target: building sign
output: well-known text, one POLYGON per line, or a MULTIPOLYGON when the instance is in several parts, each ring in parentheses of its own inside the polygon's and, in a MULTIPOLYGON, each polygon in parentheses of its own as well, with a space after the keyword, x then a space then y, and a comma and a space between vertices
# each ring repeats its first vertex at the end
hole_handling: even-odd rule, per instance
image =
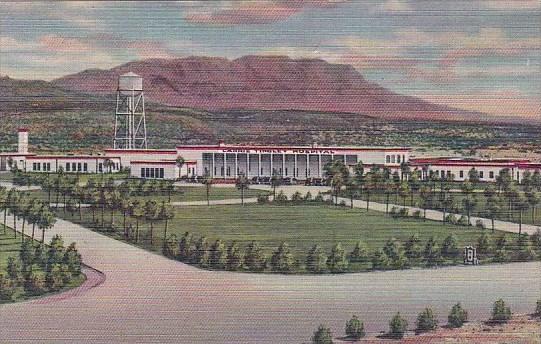
POLYGON ((294 149, 287 149, 264 148, 260 149, 223 149, 222 152, 227 153, 236 153, 257 154, 335 154, 335 151, 327 149, 310 148, 294 149))
POLYGON ((472 246, 466 246, 464 249, 464 264, 469 265, 475 265, 479 264, 479 262, 476 253, 476 248, 475 248, 472 246))

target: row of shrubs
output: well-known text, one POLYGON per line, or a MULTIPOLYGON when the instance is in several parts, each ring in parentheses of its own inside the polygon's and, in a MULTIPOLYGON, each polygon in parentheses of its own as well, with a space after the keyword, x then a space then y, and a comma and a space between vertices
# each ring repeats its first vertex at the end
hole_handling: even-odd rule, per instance
MULTIPOLYGON (((415 332, 417 334, 424 333, 438 329, 438 323, 437 316, 431 308, 427 307, 417 316, 415 332)), ((408 328, 408 322, 398 311, 389 322, 389 331, 382 337, 398 339, 403 338, 408 328)), ((512 316, 510 307, 506 305, 505 300, 499 299, 493 305, 492 313, 490 322, 495 323, 504 323, 510 320, 512 316)), ((468 312, 464 309, 460 303, 456 303, 451 309, 448 315, 448 326, 451 328, 458 328, 462 327, 464 323, 468 321, 468 312)), ((363 322, 355 315, 351 319, 346 322, 345 331, 347 338, 351 340, 358 340, 366 335, 363 322)), ((320 325, 313 335, 312 340, 312 344, 333 344, 333 336, 331 330, 324 325, 320 325)), ((537 303, 534 316, 541 318, 541 298, 537 303)))
MULTIPOLYGON (((219 239, 211 243, 205 236, 197 238, 187 231, 179 240, 175 234, 169 236, 163 247, 164 254, 169 257, 204 268, 238 271, 242 270, 256 272, 268 271, 288 273, 304 270, 311 273, 341 273, 351 271, 351 263, 360 263, 374 270, 405 269, 414 266, 436 266, 461 261, 463 252, 455 235, 450 233, 440 244, 432 236, 423 244, 418 235, 414 234, 405 243, 391 237, 382 247, 370 253, 365 242, 358 241, 351 252, 347 254, 340 243, 335 244, 327 254, 319 244, 313 245, 303 259, 296 258, 286 242, 282 242, 268 258, 259 243, 253 241, 245 247, 241 247, 237 242, 226 243, 219 239)), ((477 239, 476 245, 479 257, 490 259, 496 262, 504 262, 513 260, 526 261, 535 259, 538 254, 526 236, 522 236, 516 244, 507 242, 507 237, 503 235, 493 240, 486 232, 477 239)), ((532 236, 538 249, 541 253, 541 240, 537 237, 532 236)))
POLYGON ((50 291, 57 291, 69 284, 75 279, 80 277, 81 273, 81 256, 78 252, 74 242, 65 248, 61 236, 54 236, 48 246, 41 244, 35 247, 30 240, 25 240, 22 245, 20 250, 19 257, 9 257, 5 273, 0 273, 0 301, 12 301, 19 297, 40 295, 50 291))

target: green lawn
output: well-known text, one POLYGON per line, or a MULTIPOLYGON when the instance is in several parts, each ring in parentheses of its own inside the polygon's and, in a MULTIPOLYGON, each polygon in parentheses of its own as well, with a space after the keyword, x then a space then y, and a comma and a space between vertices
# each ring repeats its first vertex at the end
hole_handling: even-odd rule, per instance
MULTIPOLYGON (((259 242, 268 258, 282 241, 287 242, 298 259, 304 261, 306 253, 314 244, 318 244, 328 252, 334 244, 341 243, 348 254, 358 240, 364 241, 370 251, 381 248, 389 238, 395 238, 405 242, 412 234, 418 233, 423 245, 429 237, 434 236, 439 245, 448 234, 453 233, 457 236, 459 247, 472 244, 476 246, 477 238, 486 231, 492 238, 504 234, 508 236, 508 240, 514 240, 513 234, 479 229, 472 227, 464 227, 449 225, 443 225, 439 222, 414 219, 394 219, 379 212, 372 211, 368 213, 364 210, 326 205, 253 205, 179 207, 175 209, 176 213, 175 217, 169 224, 168 234, 176 234, 179 239, 185 231, 190 231, 195 237, 206 236, 211 243, 218 238, 227 243, 236 241, 243 247, 253 240, 259 242)), ((141 240, 136 245, 158 252, 162 251, 164 222, 156 223, 154 229, 154 245, 149 244, 149 224, 140 222, 141 240)), ((108 235, 123 240, 122 231, 122 218, 117 213, 115 222, 116 232, 105 231, 108 235)), ((100 226, 92 223, 90 211, 85 209, 82 224, 100 230, 100 226)), ((59 214, 66 218, 78 223, 78 215, 59 214)), ((352 266, 353 270, 360 271, 365 270, 370 266, 352 266)), ((110 220, 110 212, 105 212, 106 225, 110 220)), ((96 211, 96 219, 100 218, 100 213, 96 211)), ((127 221, 134 223, 131 218, 127 221)))

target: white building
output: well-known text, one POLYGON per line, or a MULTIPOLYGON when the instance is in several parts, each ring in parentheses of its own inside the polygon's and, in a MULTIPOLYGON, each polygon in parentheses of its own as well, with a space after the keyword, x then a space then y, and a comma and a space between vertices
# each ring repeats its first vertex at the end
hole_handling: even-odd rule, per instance
POLYGON ((66 173, 110 173, 119 172, 121 169, 121 161, 119 157, 109 157, 93 155, 46 155, 35 155, 31 156, 27 156, 26 159, 23 170, 27 172, 57 172, 61 169, 66 173))

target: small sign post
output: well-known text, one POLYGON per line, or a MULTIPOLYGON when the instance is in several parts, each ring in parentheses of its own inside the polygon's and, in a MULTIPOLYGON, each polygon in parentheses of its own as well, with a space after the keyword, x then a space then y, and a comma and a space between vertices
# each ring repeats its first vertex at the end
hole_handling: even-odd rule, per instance
POLYGON ((472 246, 466 246, 464 249, 464 264, 467 265, 478 265, 479 263, 476 252, 476 248, 472 246))

